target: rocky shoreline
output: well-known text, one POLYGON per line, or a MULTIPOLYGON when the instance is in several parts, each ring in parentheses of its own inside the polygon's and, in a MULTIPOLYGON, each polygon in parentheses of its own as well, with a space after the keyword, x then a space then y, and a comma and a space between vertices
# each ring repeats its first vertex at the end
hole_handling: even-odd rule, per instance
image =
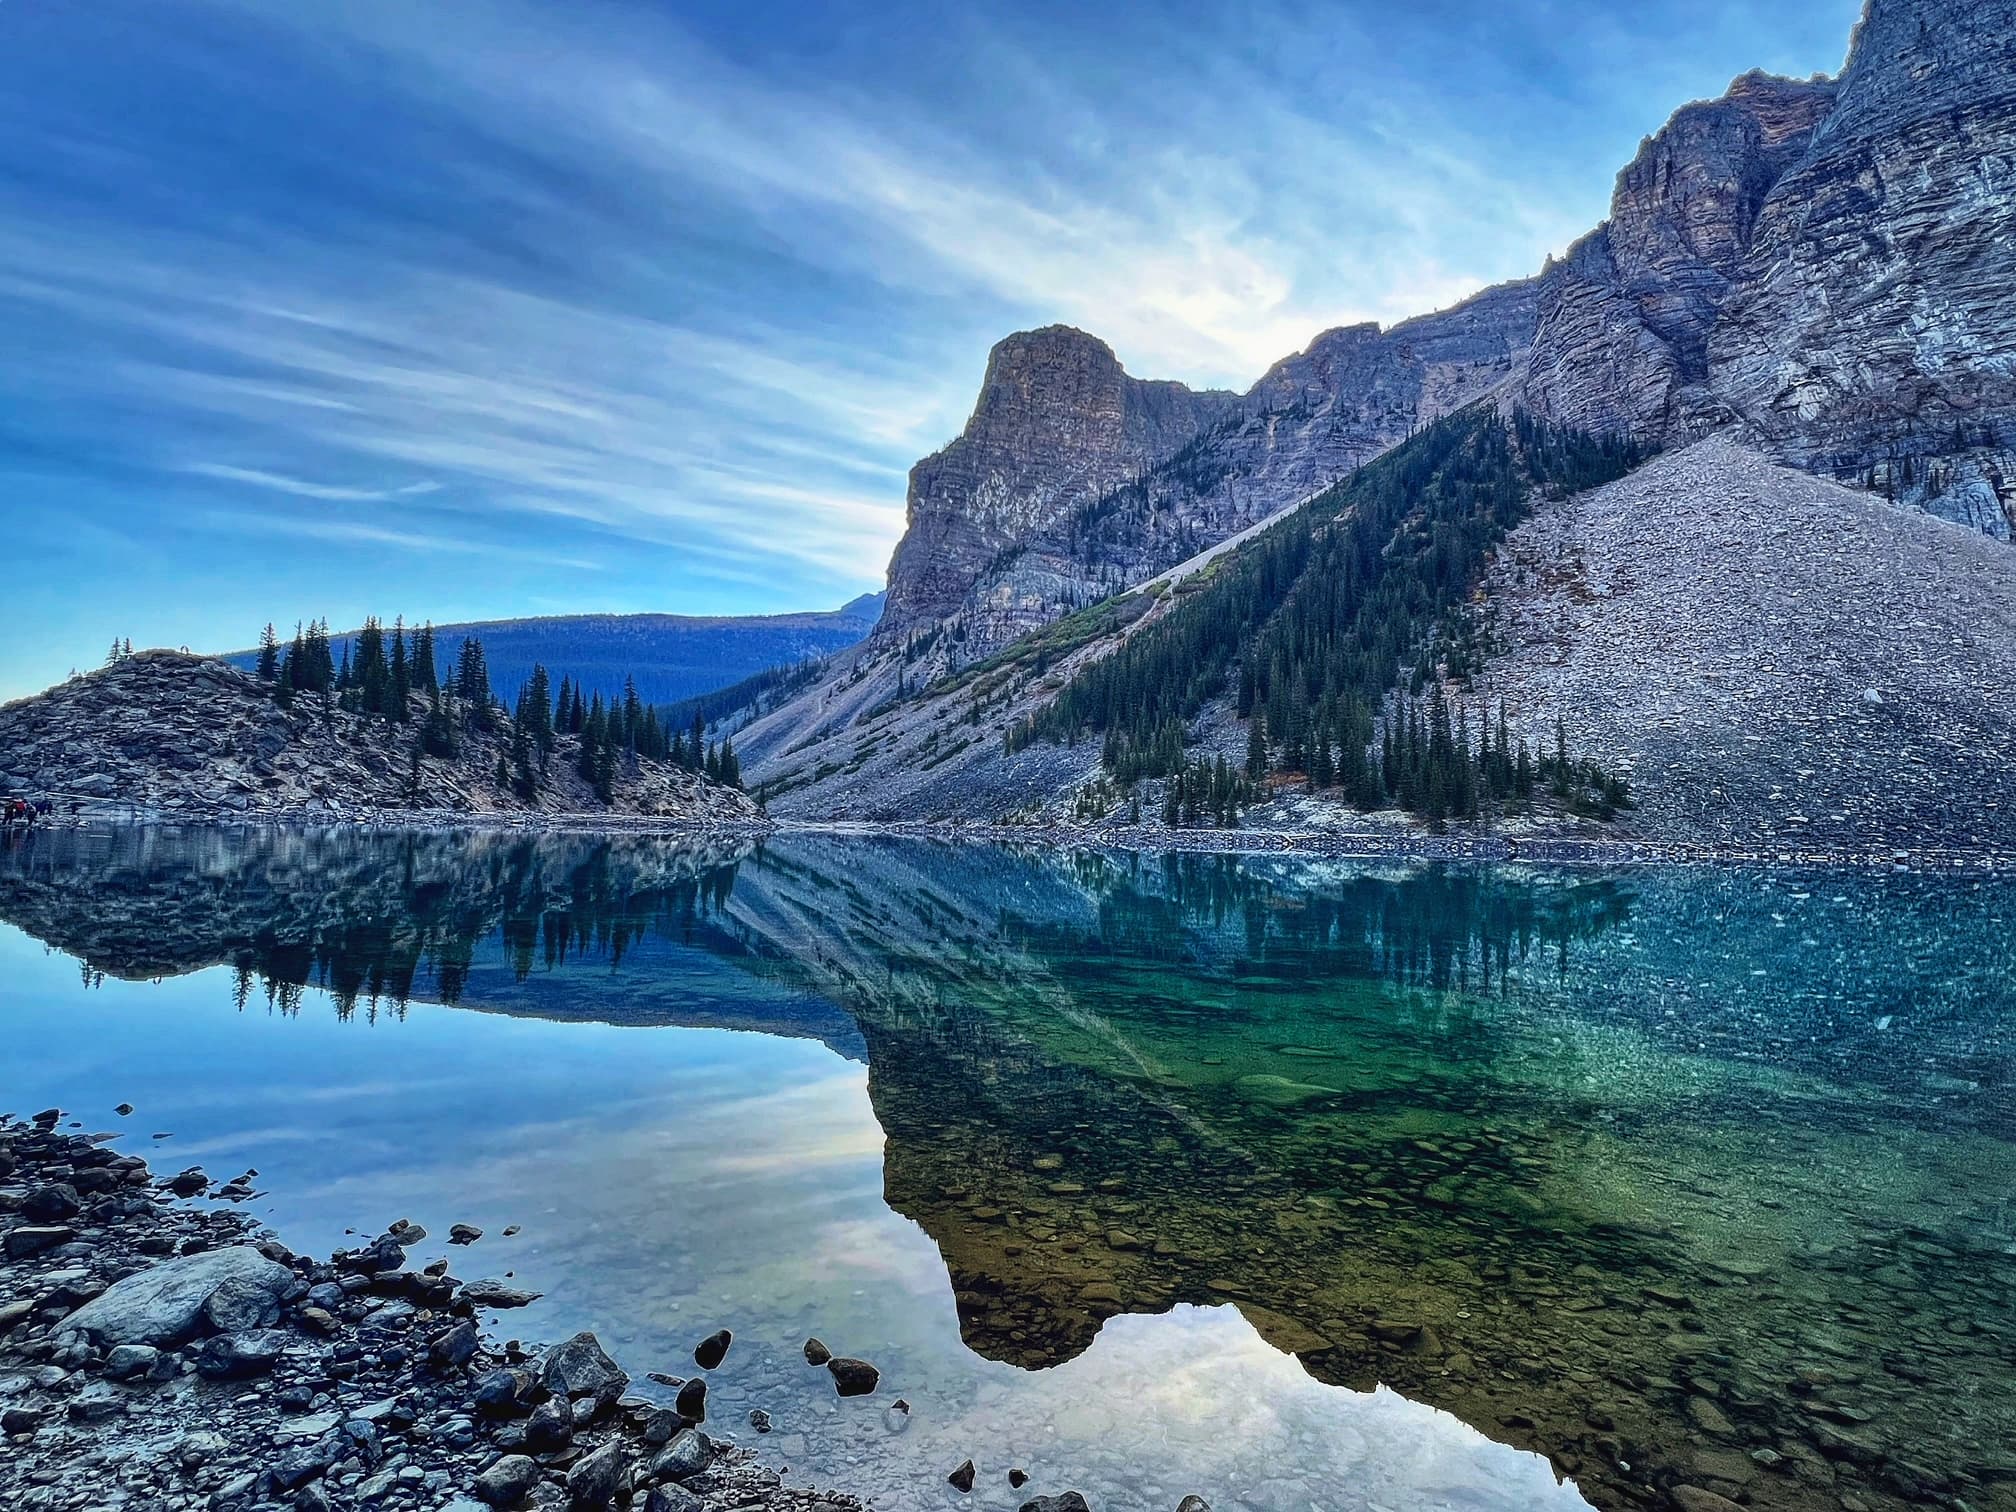
POLYGON ((1521 862, 1551 865, 1638 866, 1776 866, 1978 874, 2016 870, 2016 851, 1928 847, 1713 844, 1599 836, 1523 835, 1452 832, 1438 836, 1419 830, 1167 829, 1147 826, 1077 825, 1051 821, 1027 824, 917 822, 808 823, 785 820, 777 832, 871 836, 886 835, 1008 845, 1039 845, 1062 849, 1092 848, 1145 853, 1275 854, 1344 859, 1412 859, 1521 862))
MULTIPOLYGON (((186 1199, 251 1197, 253 1171, 213 1189, 199 1170, 156 1180, 141 1157, 118 1152, 107 1136, 64 1131, 56 1109, 24 1122, 0 1116, 0 1506, 19 1512, 125 1507, 240 1512, 288 1506, 299 1511, 484 1512, 488 1509, 625 1507, 663 1512, 865 1512, 856 1498, 786 1485, 751 1452, 707 1432, 705 1370, 723 1365, 732 1341, 718 1333, 695 1351, 704 1372, 686 1380, 653 1373, 673 1407, 630 1392, 630 1378, 587 1332, 541 1352, 487 1336, 481 1318, 536 1299, 500 1280, 458 1280, 443 1258, 413 1271, 406 1252, 428 1236, 405 1222, 359 1248, 319 1261, 291 1252, 243 1213, 186 1199)), ((872 1366, 834 1361, 835 1390, 850 1391, 848 1371, 872 1366)), ((446 1244, 470 1245, 481 1233, 457 1224, 446 1244)))

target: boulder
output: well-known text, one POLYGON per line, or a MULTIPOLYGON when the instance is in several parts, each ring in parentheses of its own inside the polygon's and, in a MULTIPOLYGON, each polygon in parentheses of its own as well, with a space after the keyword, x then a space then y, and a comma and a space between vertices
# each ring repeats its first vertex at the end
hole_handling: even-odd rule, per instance
POLYGON ((78 1190, 72 1184, 59 1182, 42 1186, 30 1191, 20 1204, 21 1215, 34 1223, 54 1224, 76 1216, 82 1211, 78 1190))
POLYGON ((76 1238, 75 1229, 64 1225, 24 1225, 10 1230, 5 1237, 5 1252, 10 1259, 25 1258, 69 1242, 76 1238))
POLYGON ((1022 1505, 1018 1512, 1092 1512, 1083 1494, 1073 1490, 1056 1495, 1035 1497, 1022 1505))
POLYGON ((703 1422, 706 1417, 707 1382, 704 1377, 695 1377, 682 1384, 675 1397, 674 1410, 682 1417, 691 1422, 703 1422))
POLYGON ((474 1493, 479 1500, 494 1508, 509 1508, 517 1506, 540 1480, 540 1468, 532 1458, 520 1454, 508 1454, 499 1458, 478 1475, 473 1487, 474 1493))
POLYGON ((430 1360, 437 1368, 445 1371, 465 1367, 476 1352, 479 1344, 477 1329, 474 1322, 464 1319, 432 1340, 428 1350, 430 1360))
POLYGON ((593 1398, 600 1407, 613 1404, 628 1385, 630 1379, 605 1352, 593 1332, 582 1331, 548 1352, 541 1363, 540 1380, 547 1391, 560 1399, 593 1398))
POLYGON ((667 1483, 654 1488, 644 1502, 644 1512, 703 1512, 704 1504, 699 1497, 676 1483, 667 1483))
POLYGON ((567 1473, 566 1485, 573 1507, 585 1509, 606 1507, 616 1495, 625 1469, 623 1440, 619 1437, 609 1439, 600 1447, 576 1463, 567 1473))
POLYGON ((296 1283, 292 1271, 271 1261, 251 1246, 236 1246, 163 1261, 118 1282, 61 1321, 59 1332, 79 1332, 108 1347, 132 1342, 170 1348, 193 1337, 206 1320, 205 1309, 219 1290, 231 1282, 241 1300, 246 1288, 257 1288, 278 1301, 296 1283))
POLYGON ((282 1330, 256 1330, 247 1333, 214 1336, 204 1340, 196 1359, 197 1370, 206 1377, 217 1379, 237 1379, 259 1375, 271 1371, 286 1349, 290 1336, 282 1330))
POLYGON ((651 1460, 648 1473, 652 1479, 682 1482, 706 1470, 711 1458, 711 1447, 704 1435, 693 1429, 685 1429, 651 1460))
POLYGON ((718 1368, 725 1358, 732 1341, 732 1332, 722 1328, 701 1341, 694 1351, 695 1362, 704 1370, 712 1370, 718 1368))

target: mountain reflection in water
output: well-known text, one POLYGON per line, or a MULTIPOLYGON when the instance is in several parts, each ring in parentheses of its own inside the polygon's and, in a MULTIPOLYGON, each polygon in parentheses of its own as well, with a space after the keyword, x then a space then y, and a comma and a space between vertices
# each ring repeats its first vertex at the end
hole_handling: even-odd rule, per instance
MULTIPOLYGON (((760 847, 693 848, 651 838, 393 832, 127 831, 34 836, 0 856, 0 917, 112 977, 151 978, 220 965, 235 971, 240 1003, 397 1015, 413 999, 552 1020, 710 1026, 813 1038, 867 1067, 887 1206, 915 1221, 949 1274, 960 1337, 982 1360, 1043 1373, 1094 1417, 1183 1371, 1169 1341, 1229 1340, 1232 1312, 1320 1383, 1377 1388, 1447 1411, 1493 1440, 1544 1455, 1598 1507, 1668 1506, 1675 1487, 1698 1487, 1760 1508, 2016 1507, 2016 1233, 2011 1232, 2011 999, 2016 999, 2016 883, 1993 879, 1675 870, 1638 873, 1053 852, 787 836, 760 847), (1162 1315, 1168 1331, 1132 1344, 1137 1315, 1162 1315)), ((1489 1473, 1463 1475, 1423 1505, 1525 1505, 1492 1499, 1489 1473)), ((1380 1392, 1352 1433, 1410 1432, 1380 1392)), ((1311 1494, 1248 1486, 1247 1506, 1311 1494)), ((1222 1401, 1197 1432, 1238 1421, 1222 1401)))

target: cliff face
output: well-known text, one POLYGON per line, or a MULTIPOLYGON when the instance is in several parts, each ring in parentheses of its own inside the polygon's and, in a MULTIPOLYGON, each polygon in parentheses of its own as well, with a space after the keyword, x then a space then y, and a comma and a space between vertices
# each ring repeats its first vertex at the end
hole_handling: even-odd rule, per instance
POLYGON ((1566 423, 1672 445, 1733 424, 1770 456, 1884 493, 2008 540, 2016 510, 2016 0, 1871 0, 1840 80, 1741 76, 1722 98, 1683 106, 1618 176, 1609 219, 1535 279, 1491 289, 1454 309, 1381 331, 1369 324, 1326 332, 1239 397, 1129 379, 1101 342, 1061 327, 1011 337, 996 349, 967 434, 912 473, 910 530, 892 562, 886 637, 958 616, 954 662, 982 655, 1078 606, 1140 581, 1330 483, 1426 422, 1482 395, 1506 395, 1566 423))
POLYGON ((963 437, 912 470, 909 530, 893 558, 882 637, 901 637, 955 614, 958 658, 981 656, 1077 607, 1143 580, 1328 485, 1427 422, 1498 388, 1520 370, 1533 329, 1539 286, 1530 280, 1487 290, 1459 306, 1382 331, 1370 324, 1333 329, 1270 370, 1243 397, 1127 378, 1104 344, 1058 326, 1009 338, 994 349, 976 412, 963 437))
POLYGON ((895 633, 934 621, 960 608, 998 552, 1056 524, 1060 518, 1182 445, 1237 402, 1231 393, 1192 391, 1180 383, 1143 381, 1127 375, 1106 343, 1070 327, 1054 326, 1009 336, 993 348, 973 415, 960 438, 912 468, 908 497, 908 528, 891 564, 882 628, 895 633))
POLYGON ((1774 454, 1808 469, 1866 485, 2007 540, 2016 514, 2016 95, 2016 5, 2007 0, 1870 0, 1829 114, 1762 206, 1736 291, 1709 341, 1714 397, 1774 454))
POLYGON ((1801 82, 1752 73, 1737 80, 1723 99, 1686 106, 1642 148, 1617 181, 1609 220, 1543 274, 1539 323, 1523 391, 1526 403, 1565 422, 1597 431, 1627 431, 1657 443, 1683 431, 1699 400, 1689 397, 1709 375, 1709 338, 1745 264, 1762 207, 1770 191, 1804 150, 1835 96, 1831 81, 1801 82))

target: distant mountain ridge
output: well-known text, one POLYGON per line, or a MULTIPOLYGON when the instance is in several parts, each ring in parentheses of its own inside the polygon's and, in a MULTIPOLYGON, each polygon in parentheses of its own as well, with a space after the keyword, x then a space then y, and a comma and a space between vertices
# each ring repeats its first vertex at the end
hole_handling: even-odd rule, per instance
MULTIPOLYGON (((444 677, 452 673, 461 639, 475 635, 483 644, 493 686, 508 699, 529 676, 535 663, 545 666, 556 684, 564 674, 592 694, 620 697, 626 677, 634 677, 642 701, 664 706, 709 693, 771 668, 794 665, 850 647, 869 634, 879 618, 885 593, 858 596, 836 610, 748 616, 687 616, 671 614, 600 614, 539 617, 434 625, 436 656, 444 677)), ((233 651, 222 659, 247 670, 256 663, 257 652, 233 651)), ((355 630, 332 635, 332 652, 340 659, 355 630)))

